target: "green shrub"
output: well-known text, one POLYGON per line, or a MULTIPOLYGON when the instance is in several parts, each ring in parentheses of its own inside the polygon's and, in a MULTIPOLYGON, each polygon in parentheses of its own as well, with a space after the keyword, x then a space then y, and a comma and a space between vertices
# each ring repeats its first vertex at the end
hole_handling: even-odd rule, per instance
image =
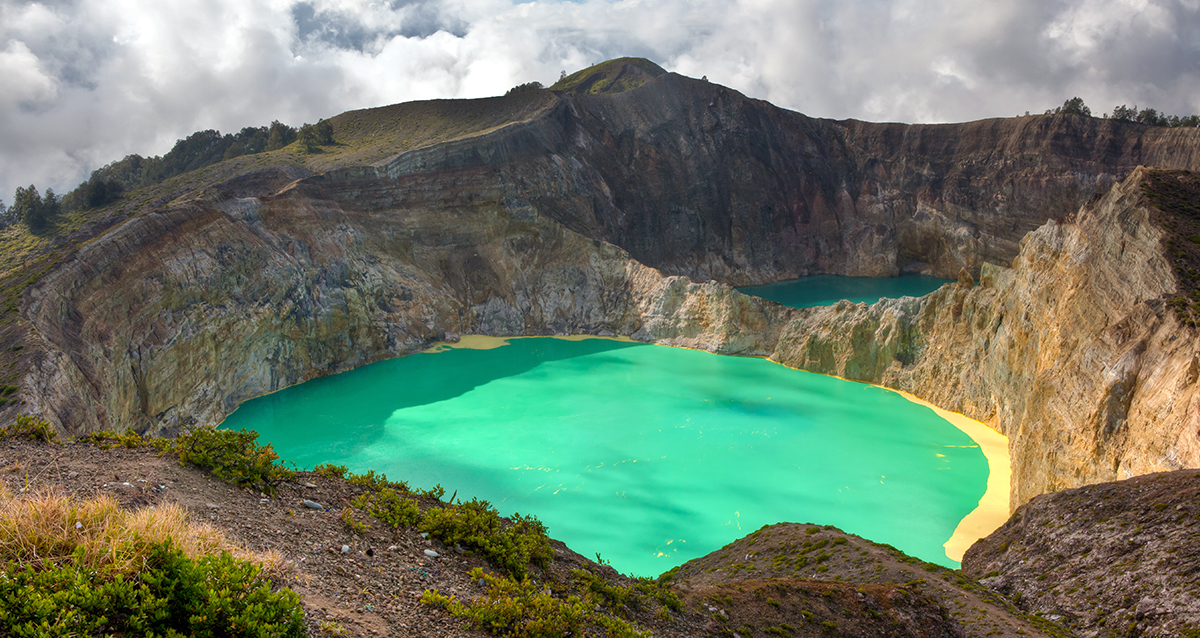
MULTIPOLYGON (((351 473, 346 476, 346 480, 352 484, 367 490, 374 490, 391 489, 407 493, 408 489, 406 482, 390 482, 385 475, 381 473, 377 475, 373 470, 369 470, 364 474, 357 474, 351 473)), ((339 466, 324 466, 333 470, 340 469, 344 473, 346 468, 339 466)))
POLYGON ((106 428, 92 433, 78 440, 88 443, 105 450, 118 446, 131 449, 149 446, 163 447, 155 444, 156 439, 144 438, 134 431, 127 431, 123 433, 118 433, 111 429, 106 428))
POLYGON ((55 443, 60 442, 57 430, 44 419, 23 414, 19 414, 10 425, 0 430, 0 439, 9 437, 16 438, 23 437, 29 439, 55 443))
POLYGON ((181 463, 194 465, 211 472, 215 476, 227 482, 243 487, 252 487, 273 495, 276 493, 276 486, 285 480, 292 480, 296 473, 277 464, 278 456, 269 444, 262 446, 257 445, 257 433, 253 431, 241 431, 219 430, 211 426, 204 426, 187 432, 177 437, 171 449, 178 454, 181 463))
POLYGON ((456 506, 433 507, 424 512, 418 528, 448 545, 461 545, 465 548, 477 551, 515 578, 525 578, 528 563, 532 563, 544 569, 548 567, 555 553, 545 532, 545 526, 533 516, 525 517, 515 513, 511 518, 512 523, 506 526, 496 511, 487 501, 473 499, 456 506))
POLYGON ((677 613, 683 611, 683 603, 670 589, 666 584, 665 580, 654 580, 647 578, 636 578, 636 583, 633 587, 640 593, 654 599, 662 606, 668 610, 677 613))
POLYGON ((421 518, 420 508, 415 500, 401 496, 395 491, 389 488, 385 488, 377 492, 359 495, 352 502, 353 506, 363 510, 390 527, 404 527, 417 525, 421 518))
MULTIPOLYGON (((418 490, 417 493, 422 496, 434 499, 440 501, 444 495, 445 491, 444 487, 438 484, 435 487, 427 490, 418 490)), ((451 497, 451 503, 454 499, 454 496, 451 497)))
POLYGON ((578 585, 598 604, 612 612, 622 616, 626 615, 625 608, 636 604, 637 598, 634 591, 629 588, 612 584, 598 575, 587 570, 573 569, 571 573, 578 585))
POLYGON ((518 581, 485 573, 478 567, 471 571, 471 578, 485 580, 488 587, 486 594, 470 604, 465 604, 452 595, 448 597, 434 590, 426 590, 421 599, 425 603, 444 607, 454 616, 468 619, 473 626, 491 633, 519 638, 558 638, 577 635, 590 614, 588 605, 577 596, 570 596, 564 600, 556 598, 530 579, 518 581))
POLYGON ((360 535, 364 534, 369 530, 369 526, 365 523, 354 519, 352 508, 344 507, 340 512, 340 518, 347 529, 353 533, 360 535))
POLYGON ((288 588, 272 593, 270 581, 262 577, 258 565, 233 559, 228 553, 193 560, 167 542, 151 547, 143 569, 135 573, 123 573, 110 569, 100 570, 84 569, 70 560, 58 565, 47 560, 37 564, 6 563, 0 582, 0 634, 22 636, 135 635, 192 636, 250 636, 255 637, 304 636, 304 618, 298 595, 288 588))
POLYGON ((345 478, 348 468, 344 466, 328 464, 319 464, 314 469, 314 473, 327 478, 345 478))

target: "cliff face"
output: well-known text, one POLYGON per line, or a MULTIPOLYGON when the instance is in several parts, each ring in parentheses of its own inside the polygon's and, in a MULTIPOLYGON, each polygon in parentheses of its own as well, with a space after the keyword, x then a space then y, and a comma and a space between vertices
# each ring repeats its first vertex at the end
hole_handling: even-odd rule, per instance
POLYGON ((747 97, 724 87, 669 74, 628 92, 612 95, 564 95, 540 117, 509 129, 400 156, 388 168, 402 172, 487 165, 521 198, 578 233, 619 245, 642 263, 669 273, 741 286, 821 273, 872 276, 917 272, 952 277, 964 266, 977 270, 982 263, 1008 263, 1017 255, 1019 239, 1051 218, 1064 218, 1142 164, 1200 170, 1196 130, 1150 128, 1075 116, 1011 118, 959 124, 915 126, 812 119, 747 97))
POLYGON ((701 81, 667 73, 626 92, 602 95, 550 94, 507 125, 358 166, 333 165, 319 174, 288 165, 255 169, 128 222, 92 241, 26 291, 21 312, 31 325, 35 365, 21 384, 25 404, 74 434, 106 426, 168 432, 191 422, 217 422, 243 399, 465 334, 626 334, 638 339, 732 353, 768 355, 790 365, 898 387, 993 424, 1013 441, 1016 503, 1049 489, 1172 467, 1197 465, 1194 338, 1156 301, 1174 285, 1133 180, 1070 218, 1096 192, 1144 163, 1200 168, 1196 130, 1156 129, 1072 116, 1031 117, 932 127, 815 120, 701 81), (980 287, 947 287, 927 298, 800 312, 738 294, 726 284, 757 283, 816 273, 883 275, 914 271, 953 276, 963 268, 983 271, 980 287), (1020 241, 1049 217, 1062 218, 1020 241))
POLYGON ((1011 268, 984 264, 978 287, 966 278, 923 298, 881 302, 870 307, 845 303, 833 307, 804 311, 784 328, 773 358, 788 365, 896 387, 987 423, 1009 437, 1014 474, 1013 506, 1044 492, 1158 471, 1200 466, 1200 399, 1196 392, 1198 346, 1194 330, 1181 326, 1163 299, 1177 288, 1161 244, 1163 230, 1155 224, 1141 187, 1147 174, 1141 169, 1069 220, 1048 223, 1026 237, 1011 268))
POLYGON ((612 245, 581 236, 544 217, 526 203, 506 199, 502 185, 486 170, 389 179, 369 169, 295 183, 274 197, 190 201, 132 220, 86 247, 29 293, 25 310, 38 329, 47 354, 28 380, 33 406, 72 433, 103 428, 171 431, 186 424, 218 422, 241 401, 317 376, 348 370, 377 359, 407 354, 460 334, 628 334, 651 341, 659 327, 645 324, 649 314, 711 350, 766 355, 786 311, 716 284, 699 285, 646 268, 612 245))

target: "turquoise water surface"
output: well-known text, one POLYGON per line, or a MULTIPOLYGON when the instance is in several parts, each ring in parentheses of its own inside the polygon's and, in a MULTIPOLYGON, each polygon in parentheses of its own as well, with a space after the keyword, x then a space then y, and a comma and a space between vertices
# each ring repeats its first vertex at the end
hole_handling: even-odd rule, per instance
POLYGON ((760 297, 793 307, 800 308, 831 305, 844 299, 856 303, 863 302, 872 304, 882 298, 897 298, 905 296, 922 296, 953 280, 925 276, 909 275, 887 278, 864 278, 829 275, 817 275, 758 286, 750 286, 738 288, 743 293, 760 297))
POLYGON ((708 553, 767 524, 786 521, 831 524, 928 560, 956 568, 941 546, 984 494, 988 472, 987 460, 972 440, 930 410, 883 389, 782 367, 764 359, 720 356, 698 351, 602 339, 527 338, 490 350, 449 349, 375 363, 347 373, 311 381, 244 403, 221 427, 254 429, 284 458, 307 470, 320 463, 346 465, 358 473, 371 469, 423 489, 439 484, 462 498, 486 498, 504 514, 536 514, 551 534, 588 558, 598 553, 621 572, 651 576, 708 553))

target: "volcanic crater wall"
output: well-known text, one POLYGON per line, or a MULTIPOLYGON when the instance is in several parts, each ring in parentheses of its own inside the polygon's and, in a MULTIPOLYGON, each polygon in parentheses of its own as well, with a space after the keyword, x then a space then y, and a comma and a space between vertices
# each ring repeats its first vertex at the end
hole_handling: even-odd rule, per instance
POLYGON ((1142 219, 1130 186, 1097 196, 1143 163, 1196 168, 1196 131, 1156 129, 1073 116, 1031 117, 953 125, 911 126, 811 119, 702 81, 667 74, 630 92, 597 96, 563 94, 537 117, 479 135, 404 153, 371 166, 348 166, 313 176, 288 165, 226 184, 130 221, 96 239, 26 292, 22 313, 32 324, 40 356, 25 384, 28 406, 74 434, 105 427, 171 432, 191 423, 215 423, 244 399, 466 334, 613 334, 728 353, 770 355, 790 365, 892 385, 987 421, 1010 436, 1014 452, 1017 503, 1048 489, 1169 466, 1197 464, 1194 445, 1175 425, 1190 421, 1191 386, 1176 380, 1177 361, 1192 362, 1193 341, 1154 300, 1173 288, 1169 270, 1122 266, 1135 253, 1149 265, 1156 259, 1152 225, 1142 219), (729 286, 821 273, 880 276, 908 272, 954 276, 964 268, 983 274, 980 287, 945 287, 927 298, 799 312, 735 292, 729 286), (1110 220, 1128 218, 1134 227, 1115 246, 1110 220), (1159 377, 1186 388, 1170 397, 1159 377), (1094 199, 1077 221, 1070 216, 1094 199))

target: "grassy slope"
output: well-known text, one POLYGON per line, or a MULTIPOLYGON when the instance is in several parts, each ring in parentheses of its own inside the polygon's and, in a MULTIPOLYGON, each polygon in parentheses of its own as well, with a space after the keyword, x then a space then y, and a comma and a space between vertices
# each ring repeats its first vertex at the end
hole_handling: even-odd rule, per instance
POLYGON ((564 78, 550 87, 551 90, 585 94, 618 93, 634 89, 654 78, 667 73, 664 69, 648 60, 640 58, 619 58, 594 65, 564 78))

